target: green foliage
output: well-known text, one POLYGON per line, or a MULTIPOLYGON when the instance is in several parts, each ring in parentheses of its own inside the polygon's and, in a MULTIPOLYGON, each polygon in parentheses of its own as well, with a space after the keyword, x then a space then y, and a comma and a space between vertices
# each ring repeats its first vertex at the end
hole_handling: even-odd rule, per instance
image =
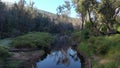
POLYGON ((120 33, 120 25, 117 29, 117 31, 119 31, 120 33))
POLYGON ((71 40, 78 42, 78 43, 85 40, 89 38, 89 33, 88 29, 85 29, 81 31, 76 31, 71 34, 71 40))
POLYGON ((78 42, 82 41, 81 40, 81 31, 75 31, 77 32, 73 32, 71 35, 71 40, 78 42))
POLYGON ((82 51, 86 53, 86 55, 91 57, 92 55, 96 55, 102 58, 108 59, 109 61, 110 62, 106 62, 102 64, 97 61, 93 64, 93 68, 119 68, 120 66, 120 45, 119 47, 120 43, 120 34, 115 34, 117 35, 106 36, 92 37, 91 36, 88 40, 84 41, 81 42, 78 47, 78 50, 82 51))
POLYGON ((12 47, 19 48, 38 48, 36 47, 43 48, 49 48, 51 43, 54 41, 54 37, 50 34, 45 32, 32 32, 27 34, 26 34, 15 38, 12 42, 12 47))
POLYGON ((4 46, 0 46, 0 58, 5 58, 9 56, 10 56, 10 54, 7 48, 3 47, 4 46))
POLYGON ((93 32, 92 34, 96 35, 100 35, 101 32, 105 33, 109 31, 116 31, 115 28, 116 30, 116 25, 118 25, 118 23, 119 19, 117 22, 116 17, 113 16, 117 13, 115 13, 115 9, 119 7, 120 5, 120 4, 118 4, 120 1, 118 0, 100 0, 100 2, 99 2, 96 0, 88 0, 90 1, 86 0, 72 0, 72 1, 75 6, 74 6, 76 10, 76 11, 80 16, 80 17, 82 20, 82 25, 84 22, 85 26, 83 27, 87 28, 92 32, 93 32), (92 22, 91 23, 87 23, 87 20, 88 21, 92 22), (87 19, 85 18, 86 16, 87 18, 87 19), (92 24, 92 28, 91 26, 92 24), (86 25, 87 24, 87 27, 86 25))
MULTIPOLYGON (((119 48, 118 44, 119 45, 120 45, 119 41, 120 42, 119 36, 120 38, 120 35, 116 35, 112 36, 108 36, 104 37, 105 36, 101 37, 91 37, 87 40, 86 41, 87 44, 85 45, 89 47, 88 48, 91 52, 92 54, 101 55, 105 55, 110 51, 114 49, 114 48, 119 48)), ((115 49, 115 50, 119 52, 119 50, 117 50, 115 49)), ((81 44, 80 43, 80 45, 81 45, 81 44)))
POLYGON ((81 42, 78 47, 78 51, 79 50, 85 53, 87 56, 91 56, 91 54, 87 45, 87 43, 83 42, 81 42))
POLYGON ((83 31, 82 29, 81 36, 83 41, 89 38, 90 34, 89 29, 84 29, 83 31))
POLYGON ((101 32, 106 32, 107 30, 107 26, 106 25, 102 25, 100 29, 101 32))
POLYGON ((86 54, 90 56, 92 54, 101 55, 105 55, 108 51, 110 46, 110 42, 109 44, 110 41, 108 41, 101 37, 96 37, 98 38, 94 37, 89 38, 88 40, 84 41, 79 44, 78 48, 80 48, 80 50, 81 50, 86 53, 86 54))
POLYGON ((23 66, 23 64, 24 66, 23 61, 8 61, 6 64, 6 68, 24 68, 23 66))
POLYGON ((106 55, 107 58, 109 55, 109 59, 113 59, 114 60, 120 62, 120 46, 118 45, 114 46, 112 46, 108 53, 106 55))
POLYGON ((115 61, 111 61, 113 62, 109 62, 104 64, 98 64, 98 63, 93 66, 93 68, 120 68, 120 63, 115 61))
POLYGON ((0 67, 2 67, 3 68, 5 64, 5 59, 11 55, 8 50, 9 49, 4 46, 0 44, 0 67))
POLYGON ((85 28, 88 29, 89 29, 93 26, 91 22, 86 22, 85 24, 85 28))
POLYGON ((89 45, 88 43, 88 46, 92 52, 92 53, 100 55, 102 55, 106 54, 109 49, 109 48, 111 44, 109 43, 110 41, 105 39, 104 37, 91 37, 88 41, 89 45))
POLYGON ((19 0, 18 3, 13 4, 8 6, 1 2, 0 3, 0 39, 2 39, 10 37, 14 38, 15 37, 25 34, 29 32, 37 31, 44 32, 48 32, 54 34, 64 32, 68 30, 73 30, 73 25, 71 23, 73 18, 67 18, 63 17, 61 18, 54 14, 46 12, 47 11, 40 10, 36 8, 33 7, 33 4, 29 4, 25 3, 25 0, 19 0), (71 22, 69 21, 67 20, 71 20, 71 22), (9 7, 10 6, 11 6, 13 7, 9 7))

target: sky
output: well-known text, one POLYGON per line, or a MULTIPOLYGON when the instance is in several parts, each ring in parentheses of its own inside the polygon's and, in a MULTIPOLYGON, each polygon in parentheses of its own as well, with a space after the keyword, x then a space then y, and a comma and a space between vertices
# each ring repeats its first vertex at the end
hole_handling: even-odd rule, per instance
MULTIPOLYGON (((35 7, 39 9, 43 10, 53 13, 57 14, 55 13, 57 13, 56 8, 60 5, 64 4, 64 1, 66 0, 31 0, 35 3, 34 6, 35 7)), ((13 2, 18 2, 20 0, 2 0, 0 1, 6 2, 10 2, 15 3, 13 2)), ((76 17, 76 13, 74 9, 72 9, 71 12, 71 17, 76 17)), ((29 0, 25 0, 27 1, 28 4, 29 2, 29 0)))
MULTIPOLYGON (((64 4, 64 0, 42 0, 36 1, 38 0, 32 0, 35 1, 35 6, 39 9, 41 9, 49 12, 56 13, 57 13, 56 8, 60 5, 64 4)), ((73 17, 77 16, 76 15, 76 12, 72 10, 75 10, 73 9, 72 8, 71 15, 73 17)))
MULTIPOLYGON (((56 14, 57 13, 56 8, 60 5, 64 4, 64 1, 66 0, 31 0, 35 3, 34 6, 35 7, 39 9, 43 10, 56 14)), ((71 11, 71 17, 77 17, 77 12, 76 14, 75 9, 72 8, 71 11)), ((14 3, 20 1, 18 0, 2 0, 0 1, 6 2, 10 2, 14 3)), ((26 3, 29 3, 29 0, 24 0, 28 2, 26 3)), ((102 0, 97 0, 99 2, 102 0)))

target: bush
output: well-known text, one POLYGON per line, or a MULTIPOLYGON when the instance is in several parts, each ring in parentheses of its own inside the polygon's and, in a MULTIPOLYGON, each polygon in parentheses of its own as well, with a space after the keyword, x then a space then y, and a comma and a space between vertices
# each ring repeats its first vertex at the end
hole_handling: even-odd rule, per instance
POLYGON ((100 55, 104 55, 108 53, 110 51, 114 51, 112 50, 119 51, 119 50, 115 48, 120 48, 119 44, 120 45, 119 41, 120 43, 120 38, 119 40, 120 36, 120 35, 113 35, 111 36, 103 36, 95 37, 91 37, 87 40, 86 41, 82 41, 82 42, 79 46, 83 45, 84 42, 84 46, 87 46, 89 51, 94 54, 100 55), (88 44, 85 44, 86 43, 88 44))
POLYGON ((7 62, 6 63, 6 68, 24 68, 24 65, 23 67, 24 63, 23 61, 9 61, 7 62))
POLYGON ((75 41, 79 43, 82 41, 84 41, 89 38, 89 33, 87 29, 85 29, 81 31, 76 31, 71 34, 72 36, 71 35, 71 40, 75 41))
POLYGON ((110 40, 108 40, 103 37, 91 37, 88 41, 89 45, 88 43, 88 46, 92 52, 93 53, 99 55, 103 55, 107 53, 109 49, 110 46, 111 48, 110 40))
POLYGON ((83 41, 79 44, 78 49, 86 53, 88 55, 86 56, 91 56, 92 58, 92 54, 94 57, 94 55, 100 57, 99 59, 95 60, 92 61, 96 62, 98 63, 94 63, 93 66, 93 68, 120 68, 120 34, 115 34, 117 35, 106 36, 92 37, 91 36, 88 40, 84 41, 83 41), (102 64, 98 62, 101 60, 102 59, 106 59, 111 61, 107 62, 106 62, 102 64))
POLYGON ((96 63, 93 67, 94 68, 120 68, 120 63, 115 61, 111 61, 113 62, 110 62, 103 64, 96 63))
POLYGON ((7 48, 4 47, 0 45, 0 68, 4 68, 5 64, 5 59, 10 56, 10 54, 7 48))
POLYGON ((83 52, 88 56, 92 55, 91 54, 88 47, 87 43, 83 42, 82 41, 78 47, 78 51, 79 50, 83 52))
POLYGON ((0 46, 0 58, 5 58, 9 56, 10 54, 7 48, 6 48, 2 46, 0 46))
POLYGON ((17 37, 12 41, 12 47, 19 48, 47 48, 51 47, 49 46, 54 40, 54 38, 51 34, 43 32, 30 32, 32 33, 28 33, 28 34, 17 37))
POLYGON ((80 42, 81 40, 81 31, 77 31, 73 33, 72 32, 71 40, 76 42, 80 42))
POLYGON ((111 47, 109 51, 106 56, 106 57, 112 59, 116 61, 119 61, 120 63, 120 46, 113 46, 115 47, 111 47), (108 57, 108 56, 109 56, 110 57, 108 57))

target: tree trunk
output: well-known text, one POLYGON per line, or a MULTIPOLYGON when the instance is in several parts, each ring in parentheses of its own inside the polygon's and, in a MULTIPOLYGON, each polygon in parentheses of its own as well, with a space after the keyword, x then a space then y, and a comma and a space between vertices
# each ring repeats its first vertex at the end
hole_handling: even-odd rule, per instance
POLYGON ((93 22, 91 18, 91 13, 89 9, 88 10, 89 21, 92 23, 93 26, 93 22))
POLYGON ((81 15, 82 20, 82 24, 81 28, 83 31, 84 25, 84 18, 83 14, 81 14, 82 16, 81 15))

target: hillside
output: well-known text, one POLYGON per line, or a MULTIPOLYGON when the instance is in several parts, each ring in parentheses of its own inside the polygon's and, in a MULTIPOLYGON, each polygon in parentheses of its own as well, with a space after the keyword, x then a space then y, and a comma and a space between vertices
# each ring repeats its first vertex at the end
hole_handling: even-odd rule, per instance
POLYGON ((0 31, 1 29, 0 34, 1 32, 0 36, 1 36, 0 38, 13 37, 14 37, 24 34, 28 32, 38 31, 43 32, 41 31, 45 32, 49 32, 53 34, 56 33, 63 33, 69 31, 73 31, 75 29, 80 29, 80 20, 76 18, 72 18, 68 17, 59 16, 55 14, 45 11, 35 8, 30 5, 25 5, 22 3, 14 4, 8 3, 4 3, 0 2, 1 4, 0 11, 1 15, 0 20, 1 24, 0 25, 1 26, 0 31))
POLYGON ((39 11, 42 15, 50 18, 50 20, 56 23, 61 23, 59 22, 67 23, 71 23, 73 25, 74 29, 80 29, 81 25, 81 20, 77 18, 68 17, 60 16, 56 14, 52 13, 42 10, 38 9, 39 11))

